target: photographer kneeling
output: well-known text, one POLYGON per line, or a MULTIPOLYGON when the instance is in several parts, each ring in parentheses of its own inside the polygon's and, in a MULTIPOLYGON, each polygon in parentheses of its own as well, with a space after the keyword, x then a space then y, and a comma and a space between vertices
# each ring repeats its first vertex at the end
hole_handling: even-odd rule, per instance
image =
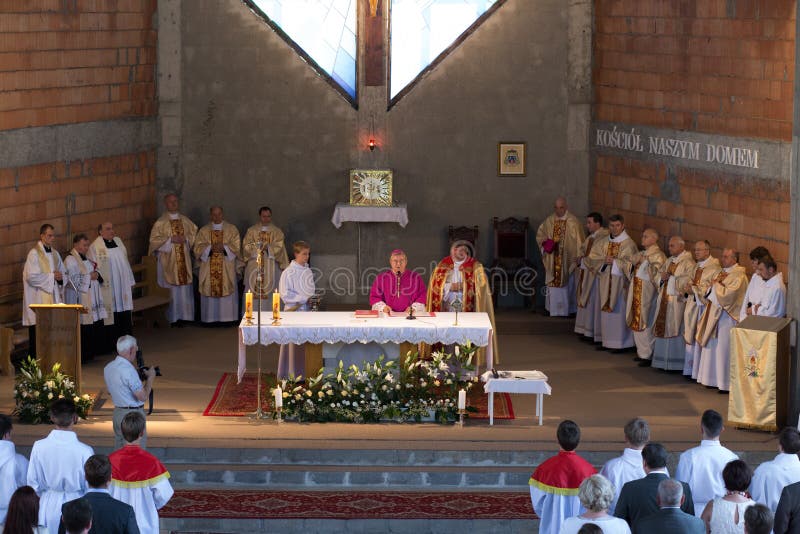
MULTIPOLYGON (((137 352, 138 348, 136 339, 128 334, 119 338, 116 345, 118 356, 104 368, 104 377, 106 385, 114 404, 113 421, 113 427, 115 438, 115 450, 120 448, 125 444, 121 429, 121 422, 125 415, 131 412, 138 411, 145 417, 144 403, 152 389, 154 377, 156 376, 156 368, 152 367, 143 370, 144 378, 140 378, 139 372, 135 366, 137 352)), ((141 439, 140 446, 145 449, 147 433, 141 439)))

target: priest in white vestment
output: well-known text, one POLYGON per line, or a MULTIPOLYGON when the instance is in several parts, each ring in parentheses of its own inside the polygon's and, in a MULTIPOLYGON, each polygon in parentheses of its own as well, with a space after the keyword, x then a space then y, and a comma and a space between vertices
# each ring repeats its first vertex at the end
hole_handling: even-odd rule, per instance
POLYGON ((74 425, 78 419, 76 407, 71 399, 58 399, 51 404, 50 412, 55 428, 46 437, 35 442, 32 447, 26 483, 33 488, 39 496, 39 524, 46 527, 48 534, 57 534, 61 516, 61 508, 63 503, 83 496, 87 488, 84 472, 84 462, 95 453, 91 447, 79 441, 74 430, 74 425))
POLYGON ((187 217, 180 213, 178 197, 172 193, 164 197, 166 212, 156 221, 150 234, 148 254, 156 255, 158 268, 157 274, 159 286, 170 289, 171 299, 167 313, 168 321, 174 326, 180 326, 179 321, 193 322, 195 317, 192 263, 192 248, 197 232, 197 226, 187 217))
POLYGON ((714 280, 707 296, 709 302, 698 324, 696 339, 702 347, 700 364, 698 374, 698 382, 704 385, 719 388, 723 393, 730 390, 730 330, 741 320, 739 315, 747 286, 746 270, 738 264, 738 252, 732 249, 724 249, 722 256, 722 270, 714 280))
POLYGON ((201 322, 206 323, 231 323, 239 321, 239 311, 237 261, 240 257, 241 243, 239 232, 235 226, 223 220, 223 209, 217 205, 210 209, 211 222, 200 229, 197 234, 194 245, 194 254, 200 265, 198 278, 201 301, 201 322))
POLYGON ((85 233, 76 235, 73 239, 73 247, 64 262, 68 280, 65 286, 65 303, 70 304, 80 304, 89 312, 80 314, 81 344, 81 362, 90 361, 98 353, 98 342, 101 337, 103 322, 107 315, 101 291, 102 278, 95 263, 87 257, 89 246, 89 240, 85 233))
MULTIPOLYGON (((310 245, 304 241, 298 241, 293 244, 293 251, 294 259, 281 275, 279 285, 279 292, 284 303, 284 311, 288 312, 301 311, 309 311, 308 301, 315 293, 315 284, 312 272, 308 264, 310 253, 310 245)), ((305 351, 303 346, 291 343, 287 345, 281 345, 280 349, 277 376, 281 378, 303 375, 305 371, 304 367, 305 351)), ((309 372, 316 373, 318 369, 313 369, 309 372)))
POLYGON ((577 307, 575 289, 575 274, 576 262, 584 236, 584 232, 579 220, 572 214, 568 212, 566 200, 562 197, 558 197, 554 204, 554 213, 548 216, 538 228, 536 238, 540 251, 546 274, 545 282, 546 288, 545 307, 551 316, 568 316, 577 312, 577 307))
POLYGON ((739 457, 721 444, 719 438, 724 429, 722 416, 714 410, 706 410, 702 415, 700 427, 702 440, 700 445, 684 452, 680 456, 675 476, 678 480, 688 483, 691 489, 694 503, 695 515, 699 517, 705 508, 706 504, 716 498, 726 496, 726 490, 722 475, 722 471, 727 463, 739 457))
POLYGON ((101 342, 99 349, 104 353, 109 353, 116 350, 116 342, 122 335, 132 335, 132 318, 133 302, 132 289, 136 282, 130 264, 127 250, 122 240, 116 236, 113 225, 109 220, 98 225, 98 237, 92 242, 86 256, 97 264, 97 270, 102 278, 101 287, 102 298, 106 311, 101 342))
POLYGON ((55 236, 54 227, 49 224, 43 224, 40 229, 40 239, 37 243, 28 253, 23 271, 23 293, 22 324, 29 327, 29 356, 36 358, 36 314, 29 306, 33 304, 57 304, 63 302, 63 288, 65 268, 59 254, 54 248, 55 236))
POLYGON ((622 488, 626 482, 640 479, 646 476, 643 466, 642 449, 650 440, 650 431, 648 423, 643 418, 636 418, 629 421, 624 427, 625 447, 621 456, 612 459, 605 463, 600 473, 610 481, 614 488, 614 498, 608 509, 609 515, 613 515, 622 488))
POLYGON ((4 524, 10 498, 17 488, 26 485, 27 472, 29 463, 27 459, 20 454, 16 453, 15 445, 11 439, 13 426, 11 417, 0 413, 0 524, 4 524))
POLYGON ((685 292, 688 286, 696 264, 691 253, 685 249, 685 242, 681 236, 672 236, 669 242, 670 257, 660 270, 659 290, 653 326, 653 333, 655 342, 652 365, 656 368, 671 371, 683 371, 686 357, 685 342, 683 335, 683 329, 685 305, 685 292))
POLYGON ((637 351, 634 361, 638 361, 640 366, 645 367, 651 365, 654 341, 652 331, 654 318, 656 309, 655 304, 659 282, 659 272, 666 259, 665 255, 658 245, 659 234, 653 229, 649 228, 644 230, 641 241, 643 249, 632 257, 632 265, 634 272, 628 292, 626 307, 626 322, 632 333, 637 351))
POLYGON ((758 272, 758 265, 761 258, 767 256, 771 256, 770 252, 764 246, 758 246, 749 252, 749 258, 751 263, 752 275, 748 285, 740 314, 742 318, 752 314, 752 310, 749 310, 754 302, 759 302, 761 297, 761 293, 763 289, 764 283, 758 272))
POLYGON ((634 346, 633 335, 626 322, 627 295, 633 257, 639 250, 625 230, 623 215, 615 214, 609 218, 609 236, 601 241, 591 256, 585 260, 598 273, 598 296, 601 313, 602 347, 618 351, 634 346))
POLYGON ((683 316, 684 328, 685 358, 683 374, 696 380, 699 371, 700 359, 702 348, 696 339, 697 325, 703 314, 708 301, 706 297, 713 281, 722 268, 718 260, 710 255, 710 243, 706 240, 696 241, 694 248, 694 256, 696 263, 688 286, 685 290, 686 303, 683 316))
POLYGON ((798 455, 800 451, 800 434, 795 427, 786 427, 780 432, 778 448, 779 453, 773 460, 761 463, 755 471, 749 489, 752 499, 769 507, 774 515, 776 511, 783 488, 788 485, 800 482, 800 459, 798 455))
POLYGON ((768 317, 784 317, 786 314, 786 287, 784 283, 782 274, 777 271, 777 266, 775 262, 770 256, 760 258, 757 273, 763 282, 760 294, 749 309, 749 314, 768 317))
POLYGON ((600 312, 599 314, 597 272, 591 269, 585 259, 592 254, 594 247, 601 243, 608 235, 608 230, 603 227, 603 216, 595 211, 586 216, 586 228, 588 236, 582 243, 576 263, 578 270, 576 276, 576 292, 577 308, 575 326, 575 332, 590 342, 601 341, 600 312))
POLYGON ((273 291, 277 287, 281 270, 286 269, 289 264, 285 243, 284 233, 272 221, 272 212, 269 207, 264 206, 259 209, 260 221, 248 229, 243 240, 243 258, 246 263, 244 274, 244 287, 245 291, 251 290, 254 294, 258 293, 257 285, 258 267, 258 254, 261 249, 264 255, 263 274, 264 279, 261 284, 261 296, 269 299, 273 291))

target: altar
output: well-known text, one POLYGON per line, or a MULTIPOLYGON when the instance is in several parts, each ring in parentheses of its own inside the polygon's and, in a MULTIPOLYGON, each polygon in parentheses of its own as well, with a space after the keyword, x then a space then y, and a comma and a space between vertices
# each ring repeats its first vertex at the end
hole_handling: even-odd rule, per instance
POLYGON ((486 369, 493 368, 492 340, 494 333, 488 315, 482 312, 458 313, 458 325, 455 312, 437 312, 434 316, 408 320, 404 317, 393 317, 357 318, 352 312, 293 312, 282 314, 279 325, 273 326, 271 313, 263 315, 259 337, 258 316, 255 312, 251 326, 243 319, 239 326, 238 375, 240 381, 246 369, 246 345, 264 344, 306 344, 305 369, 322 369, 324 354, 341 349, 341 344, 370 343, 383 344, 430 344, 441 343, 446 345, 471 343, 486 348, 486 369))

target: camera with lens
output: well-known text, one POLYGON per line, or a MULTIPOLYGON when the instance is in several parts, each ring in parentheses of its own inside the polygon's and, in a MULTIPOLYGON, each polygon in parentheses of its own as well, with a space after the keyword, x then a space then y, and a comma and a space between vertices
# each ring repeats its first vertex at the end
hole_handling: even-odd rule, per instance
MULTIPOLYGON (((139 376, 142 381, 147 380, 146 373, 151 367, 145 365, 142 354, 141 349, 136 351, 136 365, 139 376)), ((155 372, 155 376, 162 376, 159 366, 154 367, 155 372)))

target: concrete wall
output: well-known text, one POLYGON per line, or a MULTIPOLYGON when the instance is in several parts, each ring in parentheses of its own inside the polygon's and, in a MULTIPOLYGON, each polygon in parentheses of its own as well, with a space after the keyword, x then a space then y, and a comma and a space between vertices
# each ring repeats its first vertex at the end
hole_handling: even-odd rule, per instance
MULTIPOLYGON (((567 194, 575 211, 582 214, 588 207, 588 154, 585 140, 588 126, 591 2, 574 2, 580 9, 579 28, 569 26, 567 4, 561 0, 509 0, 388 113, 383 88, 362 91, 361 109, 355 111, 278 36, 239 0, 195 0, 181 3, 181 163, 172 183, 181 190, 185 211, 199 223, 206 223, 209 204, 222 203, 228 219, 243 229, 254 222, 258 206, 268 204, 290 240, 307 239, 312 243, 315 264, 320 267, 355 266, 358 234, 355 225, 347 223, 338 231, 329 223, 335 203, 348 200, 348 169, 359 165, 394 168, 395 200, 407 203, 411 223, 404 229, 395 224, 364 224, 361 233, 362 267, 386 265, 387 252, 398 245, 406 249, 414 266, 426 266, 446 254, 446 229, 449 224, 481 226, 480 260, 491 262, 491 216, 530 216, 534 228, 550 212, 554 196, 567 194), (528 142, 528 176, 524 178, 497 178, 497 142, 520 140, 528 142), (363 124, 375 113, 380 145, 374 153, 367 152, 363 124), (568 44, 569 30, 586 39, 568 44)), ((163 189, 170 189, 170 180, 164 180, 163 189)))

